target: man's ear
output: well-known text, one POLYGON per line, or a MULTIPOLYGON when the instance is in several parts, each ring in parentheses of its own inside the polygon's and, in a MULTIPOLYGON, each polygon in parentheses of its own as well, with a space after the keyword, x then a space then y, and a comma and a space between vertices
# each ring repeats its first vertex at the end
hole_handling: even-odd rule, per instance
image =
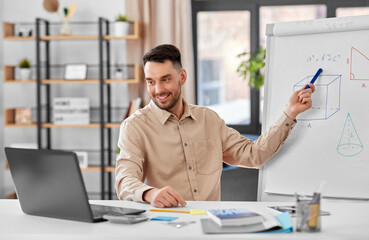
POLYGON ((180 74, 181 78, 180 82, 182 86, 186 81, 187 79, 187 73, 185 69, 183 68, 182 67, 180 74))

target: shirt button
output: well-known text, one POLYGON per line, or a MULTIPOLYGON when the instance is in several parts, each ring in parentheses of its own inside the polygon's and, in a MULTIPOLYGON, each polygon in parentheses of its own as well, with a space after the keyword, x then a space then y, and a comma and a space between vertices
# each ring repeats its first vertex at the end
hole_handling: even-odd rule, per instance
POLYGON ((184 146, 187 147, 187 143, 185 143, 184 146))
POLYGON ((190 165, 188 169, 191 170, 192 170, 192 167, 190 165))
POLYGON ((197 193, 197 189, 194 189, 194 192, 197 193))

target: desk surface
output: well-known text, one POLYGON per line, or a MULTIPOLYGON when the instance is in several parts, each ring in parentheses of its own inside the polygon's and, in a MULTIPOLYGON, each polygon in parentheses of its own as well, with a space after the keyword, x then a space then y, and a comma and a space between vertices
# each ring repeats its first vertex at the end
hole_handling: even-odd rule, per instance
MULTIPOLYGON (((44 239, 104 239, 108 240, 121 239, 173 239, 177 240, 184 239, 297 239, 369 239, 369 202, 329 202, 323 201, 322 209, 331 213, 331 216, 322 216, 322 231, 318 233, 305 233, 295 232, 287 234, 237 234, 207 235, 202 233, 200 219, 208 217, 205 215, 193 215, 182 213, 147 212, 148 217, 161 216, 173 216, 180 217, 175 221, 183 221, 192 220, 197 222, 178 229, 156 221, 149 221, 132 225, 114 224, 108 222, 96 223, 87 223, 34 216, 24 214, 21 209, 18 200, 5 200, 0 200, 0 239, 35 239, 39 240, 44 239)), ((259 206, 288 205, 288 203, 258 202, 192 202, 190 201, 186 207, 180 210, 241 207, 250 208, 259 206)), ((150 205, 128 201, 91 201, 91 203, 115 206, 131 207, 143 209, 147 210, 152 208, 150 205)), ((294 225, 295 217, 291 219, 294 225)))

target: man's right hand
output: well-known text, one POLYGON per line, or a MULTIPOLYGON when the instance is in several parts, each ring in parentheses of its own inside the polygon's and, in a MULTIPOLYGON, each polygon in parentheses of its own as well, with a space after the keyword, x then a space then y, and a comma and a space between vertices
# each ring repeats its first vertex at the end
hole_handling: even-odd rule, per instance
POLYGON ((183 208, 186 204, 186 203, 184 199, 173 189, 169 186, 159 189, 155 188, 151 189, 148 190, 143 193, 143 200, 150 203, 152 205, 159 208, 170 207, 176 207, 180 204, 183 208))

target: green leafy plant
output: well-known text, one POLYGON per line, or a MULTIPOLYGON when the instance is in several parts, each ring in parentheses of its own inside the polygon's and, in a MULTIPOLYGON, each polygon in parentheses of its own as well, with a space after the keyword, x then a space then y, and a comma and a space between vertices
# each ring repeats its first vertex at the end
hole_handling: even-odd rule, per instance
POLYGON ((265 62, 266 50, 261 47, 259 47, 258 51, 256 54, 252 54, 248 52, 244 52, 236 56, 243 59, 237 69, 237 72, 242 76, 244 80, 246 80, 249 74, 249 85, 250 87, 260 89, 260 87, 264 85, 264 76, 261 70, 265 66, 265 62))
POLYGON ((116 21, 128 21, 128 20, 126 16, 126 15, 119 14, 117 18, 116 17, 116 21))
POLYGON ((21 60, 18 65, 20 69, 21 68, 30 68, 31 66, 31 65, 30 61, 26 58, 25 58, 21 60))

